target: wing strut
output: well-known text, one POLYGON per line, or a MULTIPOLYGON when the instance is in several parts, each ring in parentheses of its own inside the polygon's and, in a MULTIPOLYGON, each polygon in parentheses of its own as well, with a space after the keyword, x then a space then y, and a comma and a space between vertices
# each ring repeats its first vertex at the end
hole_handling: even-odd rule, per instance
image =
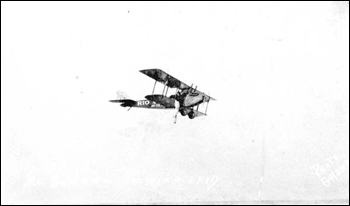
POLYGON ((209 106, 210 97, 209 100, 208 100, 205 112, 205 116, 207 114, 208 104, 209 106))
POLYGON ((155 81, 154 88, 153 89, 152 94, 153 96, 154 92, 157 81, 155 81))
POLYGON ((166 84, 165 84, 163 89, 162 96, 164 96, 164 93, 166 88, 166 84))
POLYGON ((169 87, 167 87, 166 90, 165 96, 167 96, 168 91, 169 87))

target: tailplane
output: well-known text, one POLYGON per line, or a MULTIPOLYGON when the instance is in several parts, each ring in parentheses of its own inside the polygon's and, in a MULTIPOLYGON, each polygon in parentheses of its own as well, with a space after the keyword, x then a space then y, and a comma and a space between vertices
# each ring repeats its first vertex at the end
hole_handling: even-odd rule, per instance
POLYGON ((121 105, 119 106, 126 107, 132 107, 136 105, 137 103, 136 101, 129 99, 118 99, 116 100, 110 100, 110 102, 115 103, 121 103, 121 105))

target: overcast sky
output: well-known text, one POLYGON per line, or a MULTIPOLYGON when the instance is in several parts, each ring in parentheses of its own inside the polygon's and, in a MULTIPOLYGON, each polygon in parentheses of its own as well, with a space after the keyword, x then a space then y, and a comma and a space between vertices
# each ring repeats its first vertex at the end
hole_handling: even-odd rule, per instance
MULTIPOLYGON (((1 2, 1 204, 64 204, 180 202, 284 200, 322 200, 349 199, 349 2, 278 3, 206 2, 42 2, 1 2), (174 110, 127 109, 107 101, 117 97, 117 92, 125 92, 131 99, 140 100, 152 92, 154 81, 138 71, 146 68, 160 68, 189 85, 198 85, 198 89, 219 100, 209 104, 208 116, 192 120, 179 115, 177 124, 173 124, 174 110)), ((159 84, 156 91, 161 94, 163 88, 159 84)))

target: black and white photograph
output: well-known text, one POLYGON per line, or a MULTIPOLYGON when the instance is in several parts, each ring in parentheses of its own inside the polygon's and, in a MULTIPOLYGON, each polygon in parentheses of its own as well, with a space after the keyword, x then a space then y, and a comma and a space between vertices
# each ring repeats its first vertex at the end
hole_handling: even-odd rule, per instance
POLYGON ((301 1, 293 2, 271 1, 84 1, 1 1, 1 205, 349 205, 349 1, 301 1))

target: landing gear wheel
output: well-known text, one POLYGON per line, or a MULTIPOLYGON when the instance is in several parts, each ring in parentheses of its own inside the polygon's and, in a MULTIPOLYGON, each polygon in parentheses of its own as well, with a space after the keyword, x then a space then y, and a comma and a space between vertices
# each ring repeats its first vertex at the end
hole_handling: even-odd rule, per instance
POLYGON ((190 119, 194 119, 195 118, 195 114, 192 110, 188 115, 188 116, 190 119))

